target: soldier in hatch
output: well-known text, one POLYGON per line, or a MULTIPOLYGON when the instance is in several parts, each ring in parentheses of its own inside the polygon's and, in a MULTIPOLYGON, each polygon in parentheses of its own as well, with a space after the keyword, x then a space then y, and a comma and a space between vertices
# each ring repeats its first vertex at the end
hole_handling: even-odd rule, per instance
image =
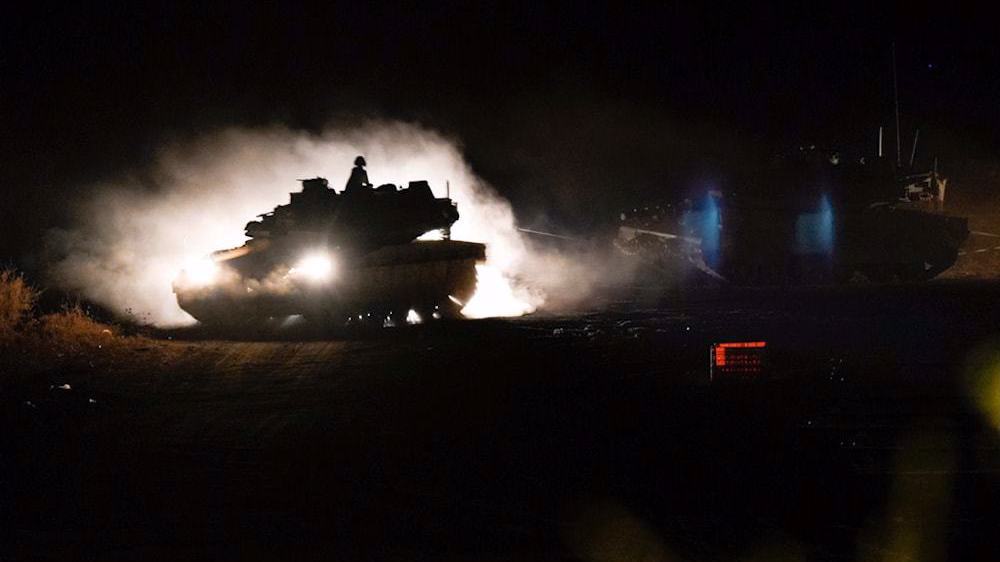
POLYGON ((345 189, 345 193, 350 193, 359 191, 363 189, 371 189, 372 187, 365 169, 366 162, 363 156, 358 156, 354 162, 355 165, 347 182, 345 189))

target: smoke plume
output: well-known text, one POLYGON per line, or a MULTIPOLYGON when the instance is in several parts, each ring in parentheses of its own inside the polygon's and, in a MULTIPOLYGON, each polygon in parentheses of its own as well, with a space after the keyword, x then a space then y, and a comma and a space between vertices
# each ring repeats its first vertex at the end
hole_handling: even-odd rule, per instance
POLYGON ((187 324, 193 320, 177 306, 170 284, 184 264, 217 250, 243 244, 245 223, 289 200, 289 192, 300 189, 296 179, 323 176, 340 191, 358 154, 366 156, 371 182, 405 184, 410 180, 427 179, 438 197, 444 196, 446 180, 462 216, 452 229, 453 238, 487 243, 487 266, 479 270, 479 290, 465 311, 470 316, 518 315, 542 306, 547 292, 557 290, 583 291, 592 279, 591 268, 551 253, 533 250, 518 230, 510 204, 471 171, 456 142, 418 125, 395 122, 372 122, 355 128, 329 130, 316 135, 281 127, 262 129, 228 129, 162 147, 152 171, 96 187, 91 198, 77 212, 76 227, 50 233, 50 247, 60 256, 49 271, 55 283, 114 310, 162 326, 187 324))

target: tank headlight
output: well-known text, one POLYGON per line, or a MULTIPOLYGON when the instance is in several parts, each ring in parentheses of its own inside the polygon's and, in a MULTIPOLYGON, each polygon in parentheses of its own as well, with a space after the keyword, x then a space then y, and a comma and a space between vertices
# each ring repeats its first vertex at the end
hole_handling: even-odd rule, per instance
POLYGON ((290 271, 292 275, 315 282, 320 282, 328 280, 334 275, 334 263, 329 255, 317 253, 306 256, 297 263, 290 271))
POLYGON ((219 270, 218 264, 210 258, 206 257, 189 262, 183 270, 186 281, 193 286, 204 286, 212 284, 216 280, 219 270))

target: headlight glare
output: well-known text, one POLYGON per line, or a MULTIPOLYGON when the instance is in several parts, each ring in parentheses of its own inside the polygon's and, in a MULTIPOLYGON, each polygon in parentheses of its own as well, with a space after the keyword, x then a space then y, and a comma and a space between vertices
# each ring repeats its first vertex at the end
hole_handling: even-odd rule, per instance
POLYGON ((207 257, 189 261, 183 269, 185 280, 193 286, 204 286, 212 284, 216 280, 219 270, 218 264, 210 258, 207 257))
POLYGON ((314 282, 320 282, 328 280, 333 276, 334 270, 334 263, 329 255, 322 253, 315 253, 303 257, 290 271, 291 275, 314 282))

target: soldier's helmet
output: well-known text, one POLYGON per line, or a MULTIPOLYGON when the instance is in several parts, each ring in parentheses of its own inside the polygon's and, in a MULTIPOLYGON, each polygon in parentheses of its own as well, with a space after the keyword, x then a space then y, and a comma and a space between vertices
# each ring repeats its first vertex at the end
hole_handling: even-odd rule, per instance
POLYGON ((359 156, 354 160, 354 164, 357 166, 366 166, 366 162, 363 156, 359 156))

